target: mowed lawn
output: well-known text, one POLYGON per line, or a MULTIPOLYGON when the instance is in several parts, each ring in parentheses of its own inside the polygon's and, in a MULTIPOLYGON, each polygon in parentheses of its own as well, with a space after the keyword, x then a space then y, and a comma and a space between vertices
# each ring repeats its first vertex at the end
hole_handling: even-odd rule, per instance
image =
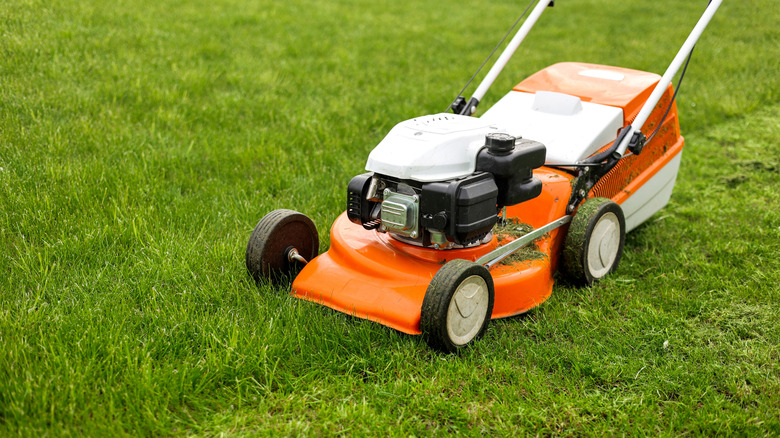
MULTIPOLYGON (((197 0, 187 1, 4 0, 0 6, 0 435, 447 435, 780 435, 780 12, 774 0, 725 1, 696 49, 677 102, 687 147, 671 204, 629 235, 618 272, 592 287, 576 288, 559 281, 547 303, 523 316, 493 322, 484 338, 458 356, 432 352, 422 340, 289 297, 288 288, 254 283, 245 272, 244 253, 249 234, 262 215, 279 207, 308 213, 319 227, 322 252, 327 249, 330 222, 344 209, 346 182, 362 170, 369 152, 396 122, 444 110, 525 6, 525 2, 197 0)), ((557 61, 585 61, 662 73, 706 5, 706 1, 561 0, 548 10, 485 98, 480 114, 522 78, 557 61)))

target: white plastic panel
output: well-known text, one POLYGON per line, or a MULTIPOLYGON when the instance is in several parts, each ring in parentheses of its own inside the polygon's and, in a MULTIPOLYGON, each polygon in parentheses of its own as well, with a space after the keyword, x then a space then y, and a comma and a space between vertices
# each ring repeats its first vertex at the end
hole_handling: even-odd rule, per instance
POLYGON ((532 109, 535 111, 558 115, 573 116, 581 112, 583 110, 580 98, 570 95, 556 92, 542 91, 538 91, 535 95, 532 109))
POLYGON ((510 91, 480 118, 485 122, 504 126, 510 134, 541 142, 547 147, 546 163, 551 164, 573 163, 587 157, 615 139, 623 121, 623 112, 620 108, 580 101, 576 96, 541 91, 535 94, 515 91, 510 91))
POLYGON ((579 75, 594 78, 610 80, 619 82, 626 78, 624 74, 610 70, 598 69, 587 69, 589 70, 584 70, 578 73, 579 75))
POLYGON ((670 199, 679 169, 681 160, 682 152, 681 152, 671 160, 649 180, 632 195, 621 205, 626 219, 626 231, 630 231, 640 225, 654 214, 666 206, 670 199))
POLYGON ((404 121, 395 126, 370 154, 366 166, 366 170, 404 179, 409 179, 422 182, 443 181, 468 175, 474 172, 476 165, 476 154, 484 146, 486 134, 490 132, 505 132, 496 124, 479 118, 443 113, 404 121))

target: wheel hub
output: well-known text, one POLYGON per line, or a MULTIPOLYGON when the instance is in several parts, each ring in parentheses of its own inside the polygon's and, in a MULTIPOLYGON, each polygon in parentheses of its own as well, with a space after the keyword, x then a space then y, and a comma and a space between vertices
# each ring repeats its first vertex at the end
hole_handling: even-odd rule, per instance
POLYGON ((454 343, 458 345, 466 344, 479 333, 487 311, 488 303, 488 288, 483 278, 477 275, 472 275, 463 281, 454 293, 447 313, 447 332, 454 343))
POLYGON ((589 245, 587 262, 590 270, 595 278, 599 278, 607 274, 611 268, 619 250, 620 232, 620 226, 618 218, 615 214, 610 212, 601 217, 594 228, 589 245))

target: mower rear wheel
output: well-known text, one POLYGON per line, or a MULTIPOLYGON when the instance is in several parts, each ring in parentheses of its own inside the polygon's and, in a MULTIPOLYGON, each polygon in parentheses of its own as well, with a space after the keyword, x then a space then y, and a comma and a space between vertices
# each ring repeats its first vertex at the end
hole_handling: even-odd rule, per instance
POLYGON ((317 230, 312 220, 303 214, 292 210, 280 209, 271 212, 264 216, 255 227, 249 239, 246 251, 246 266, 251 276, 257 281, 264 278, 273 281, 277 281, 289 275, 295 276, 303 265, 317 256, 319 248, 319 242, 317 230))
POLYGON ((491 275, 484 266, 466 260, 456 259, 445 264, 434 276, 426 292, 421 310, 421 331, 426 342, 434 349, 446 352, 454 352, 464 347, 474 340, 482 336, 486 330, 491 317, 494 301, 494 287, 491 275))
POLYGON ((591 284, 617 269, 621 257, 625 239, 625 217, 619 205, 607 198, 592 198, 585 201, 578 209, 570 225, 564 244, 564 267, 569 279, 576 283, 591 284))

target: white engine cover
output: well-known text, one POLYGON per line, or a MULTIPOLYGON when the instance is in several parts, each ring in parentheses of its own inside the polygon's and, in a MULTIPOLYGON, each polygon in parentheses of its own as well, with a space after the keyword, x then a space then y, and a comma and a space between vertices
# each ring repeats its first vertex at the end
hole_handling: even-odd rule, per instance
POLYGON ((424 182, 443 181, 469 175, 475 171, 477 153, 484 146, 486 133, 495 132, 505 132, 494 122, 461 115, 443 113, 407 120, 396 125, 380 143, 370 153, 366 166, 366 170, 398 178, 424 182))
POLYGON ((591 155, 607 144, 615 140, 619 129, 623 127, 623 112, 621 108, 581 101, 578 97, 560 93, 540 91, 534 94, 515 91, 511 91, 481 116, 482 120, 506 126, 509 134, 541 142, 547 149, 546 164, 574 163, 591 155))
POLYGON ((511 91, 499 101, 480 118, 444 113, 420 117, 397 124, 370 154, 366 166, 366 170, 398 178, 424 182, 443 181, 469 175, 475 171, 477 153, 484 146, 486 133, 502 132, 543 143, 547 150, 546 163, 551 164, 573 163, 585 158, 615 139, 623 121, 622 109, 588 102, 583 102, 577 97, 559 93, 540 91, 534 94, 511 91))

